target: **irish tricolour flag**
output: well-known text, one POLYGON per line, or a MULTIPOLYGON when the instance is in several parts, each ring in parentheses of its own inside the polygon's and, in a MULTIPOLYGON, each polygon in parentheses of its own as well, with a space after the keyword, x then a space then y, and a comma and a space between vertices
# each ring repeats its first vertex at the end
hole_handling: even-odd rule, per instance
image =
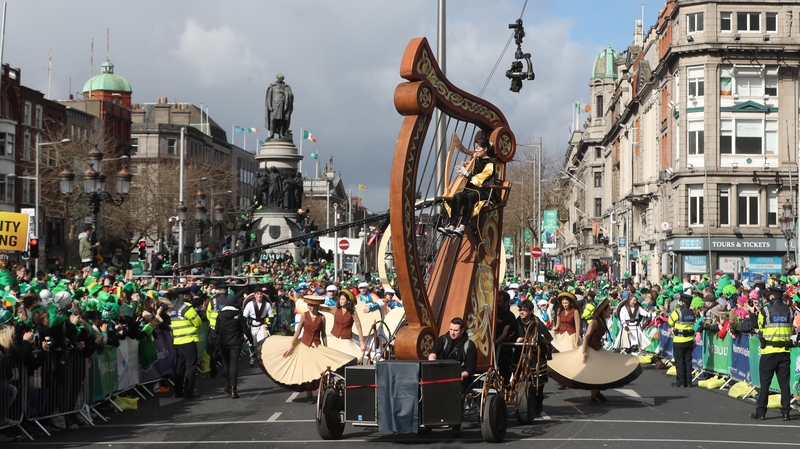
POLYGON ((303 132, 303 139, 307 140, 311 140, 313 142, 317 142, 317 140, 309 131, 305 130, 303 132))

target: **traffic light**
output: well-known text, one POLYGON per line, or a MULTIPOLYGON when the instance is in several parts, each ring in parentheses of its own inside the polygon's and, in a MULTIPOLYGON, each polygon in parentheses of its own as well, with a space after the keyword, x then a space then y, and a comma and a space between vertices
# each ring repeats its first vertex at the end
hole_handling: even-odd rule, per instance
POLYGON ((146 250, 147 244, 146 240, 141 240, 138 242, 139 252, 139 260, 143 260, 142 261, 146 260, 146 250))
POLYGON ((38 258, 39 252, 39 241, 38 237, 30 237, 29 242, 29 257, 34 259, 38 258))

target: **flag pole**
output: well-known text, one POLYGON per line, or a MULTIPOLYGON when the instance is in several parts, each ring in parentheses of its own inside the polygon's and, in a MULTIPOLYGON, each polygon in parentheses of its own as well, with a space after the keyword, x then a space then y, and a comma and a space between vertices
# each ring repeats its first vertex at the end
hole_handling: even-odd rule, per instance
POLYGON ((304 133, 302 125, 300 128, 300 148, 299 146, 300 157, 298 169, 301 175, 301 180, 303 177, 302 167, 303 155, 303 147, 304 133))
POLYGON ((248 130, 246 128, 245 131, 243 134, 243 150, 246 151, 246 135, 248 130))
POLYGON ((232 125, 231 135, 232 137, 231 145, 235 145, 235 140, 234 125, 232 125))

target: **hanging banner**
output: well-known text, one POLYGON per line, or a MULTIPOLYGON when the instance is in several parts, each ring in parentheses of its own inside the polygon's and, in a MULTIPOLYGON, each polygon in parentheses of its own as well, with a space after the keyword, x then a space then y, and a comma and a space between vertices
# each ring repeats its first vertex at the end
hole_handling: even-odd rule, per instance
POLYGON ((93 401, 102 401, 112 393, 117 390, 117 382, 118 378, 117 371, 117 348, 109 346, 105 346, 103 354, 95 353, 93 356, 93 401))
POLYGON ((175 362, 176 356, 173 344, 173 337, 171 333, 165 332, 160 332, 158 336, 153 342, 156 350, 157 360, 148 370, 143 370, 140 377, 142 382, 146 382, 161 378, 173 370, 175 362))
POLYGON ((695 344, 694 348, 692 352, 692 365, 693 369, 699 370, 703 370, 703 362, 704 358, 703 349, 703 340, 705 339, 700 339, 700 341, 695 340, 695 344))
POLYGON ((659 325, 659 336, 658 338, 659 342, 658 355, 666 358, 673 359, 673 336, 670 330, 669 323, 664 322, 659 325))
POLYGON ((740 334, 732 339, 732 346, 730 372, 731 377, 736 380, 752 383, 750 365, 750 335, 744 334, 740 334))
POLYGON ((524 247, 525 255, 528 256, 530 255, 530 250, 533 248, 532 237, 531 231, 527 229, 523 229, 523 235, 524 247))
POLYGON ((542 248, 556 248, 556 243, 557 231, 559 227, 558 216, 557 210, 543 210, 542 232, 540 238, 540 243, 542 248))
MULTIPOLYGON (((756 336, 752 336, 749 341, 750 345, 749 358, 750 369, 752 384, 756 386, 760 386, 761 379, 760 378, 760 360, 761 356, 760 349, 760 339, 756 336)), ((770 385, 771 390, 779 391, 780 388, 777 382, 777 377, 774 375, 770 385)))
POLYGON ((139 383, 140 375, 139 353, 138 351, 139 341, 127 338, 120 341, 120 345, 117 349, 117 390, 125 390, 139 383))
POLYGON ((27 246, 27 235, 29 224, 29 215, 22 213, 0 212, 0 250, 15 251, 25 251, 27 246))
POLYGON ((721 339, 715 333, 705 332, 704 336, 703 367, 706 370, 721 374, 730 375, 731 355, 731 338, 730 333, 726 333, 725 337, 721 339))

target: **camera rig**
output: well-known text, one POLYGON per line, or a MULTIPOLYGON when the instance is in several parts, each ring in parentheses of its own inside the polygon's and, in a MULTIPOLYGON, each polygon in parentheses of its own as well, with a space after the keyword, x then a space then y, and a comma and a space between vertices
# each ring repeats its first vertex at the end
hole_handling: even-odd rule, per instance
POLYGON ((521 17, 515 23, 509 24, 509 29, 514 29, 514 37, 517 48, 515 54, 515 61, 512 61, 510 70, 506 70, 506 77, 511 80, 510 90, 513 92, 518 92, 522 89, 522 80, 535 80, 535 75, 533 71, 533 66, 530 53, 523 53, 521 47, 525 33, 521 17), (526 66, 528 71, 523 71, 526 66), (525 65, 522 64, 524 59, 525 65))

